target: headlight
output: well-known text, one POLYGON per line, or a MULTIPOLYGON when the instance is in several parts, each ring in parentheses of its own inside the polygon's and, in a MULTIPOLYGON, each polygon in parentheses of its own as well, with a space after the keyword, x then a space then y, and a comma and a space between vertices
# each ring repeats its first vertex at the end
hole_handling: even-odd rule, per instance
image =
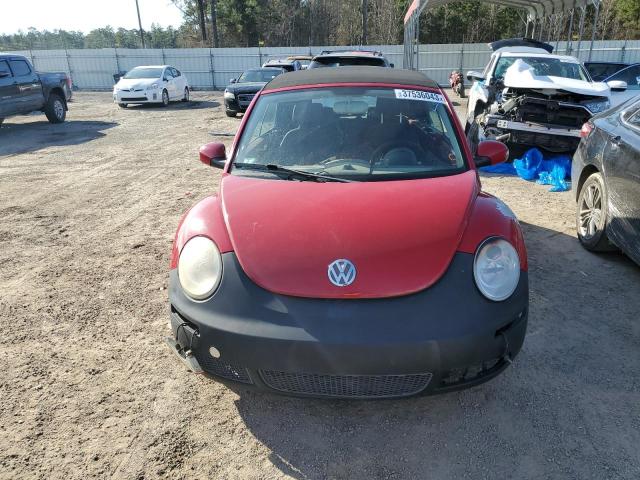
POLYGON ((156 83, 152 84, 152 85, 148 87, 148 89, 153 90, 158 88, 158 84, 156 83))
POLYGON ((586 103, 584 104, 590 112, 594 114, 602 112, 607 110, 610 108, 610 104, 609 100, 600 100, 602 101, 597 101, 586 103))
POLYGON ((227 99, 231 99, 231 100, 235 99, 235 95, 234 93, 229 91, 225 89, 224 94, 224 98, 227 99))
POLYGON ((477 251, 474 263, 474 276, 476 284, 483 295, 493 301, 501 301, 510 297, 515 290, 519 281, 520 271, 520 262, 518 254, 514 247, 504 239, 498 238, 492 238, 485 241, 477 251))
POLYGON ((178 268, 178 275, 180 283, 185 293, 193 299, 200 300, 207 298, 214 292, 220 281, 222 273, 222 264, 220 252, 215 243, 208 238, 201 236, 196 236, 189 240, 183 248, 180 254, 178 268))

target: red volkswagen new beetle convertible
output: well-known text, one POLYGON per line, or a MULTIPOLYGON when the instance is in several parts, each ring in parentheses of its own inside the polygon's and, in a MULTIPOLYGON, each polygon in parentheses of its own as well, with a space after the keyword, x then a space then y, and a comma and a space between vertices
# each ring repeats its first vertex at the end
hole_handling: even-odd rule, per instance
POLYGON ((173 244, 169 291, 173 336, 167 340, 172 349, 192 371, 274 392, 305 396, 356 398, 384 398, 436 393, 479 384, 499 374, 519 352, 525 336, 528 310, 527 256, 519 224, 510 209, 498 199, 482 192, 476 167, 505 161, 509 151, 496 141, 480 143, 473 159, 451 105, 437 84, 417 72, 371 67, 346 67, 295 72, 276 77, 254 98, 228 154, 221 143, 202 146, 199 159, 223 170, 219 194, 198 202, 182 219, 173 244))

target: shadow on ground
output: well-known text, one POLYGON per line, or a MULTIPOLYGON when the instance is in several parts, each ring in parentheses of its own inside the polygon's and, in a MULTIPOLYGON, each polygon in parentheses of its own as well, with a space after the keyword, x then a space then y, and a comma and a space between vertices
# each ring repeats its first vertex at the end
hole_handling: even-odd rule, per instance
POLYGON ((640 309, 640 268, 620 253, 596 255, 583 250, 572 236, 530 224, 523 224, 530 260, 531 305, 528 332, 522 352, 511 367, 493 381, 472 389, 438 396, 384 401, 339 401, 290 398, 238 390, 237 410, 251 433, 271 451, 270 461, 285 474, 297 479, 346 478, 623 478, 631 478, 640 466, 635 445, 640 441, 639 424, 630 419, 640 417, 640 365, 637 361, 640 331, 637 313, 640 309))
POLYGON ((91 141, 105 136, 104 131, 119 125, 114 122, 92 121, 70 121, 60 124, 51 124, 46 121, 40 121, 21 123, 13 123, 8 118, 0 129, 0 155, 9 155, 30 152, 53 146, 75 145, 91 141))
POLYGON ((208 101, 192 100, 188 102, 172 102, 166 107, 162 106, 162 104, 146 104, 128 105, 127 109, 137 110, 144 109, 171 110, 198 109, 213 108, 217 107, 221 104, 216 101, 208 101))

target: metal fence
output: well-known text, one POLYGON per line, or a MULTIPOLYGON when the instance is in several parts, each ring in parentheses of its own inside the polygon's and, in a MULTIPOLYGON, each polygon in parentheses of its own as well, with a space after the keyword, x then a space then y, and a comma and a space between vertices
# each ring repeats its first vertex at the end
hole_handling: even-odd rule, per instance
MULTIPOLYGON (((12 52, 29 57, 38 71, 65 71, 70 75, 77 89, 100 90, 112 89, 114 74, 141 65, 156 65, 171 64, 186 74, 191 85, 198 89, 223 89, 231 78, 235 78, 246 69, 258 67, 270 58, 280 58, 295 54, 302 55, 314 54, 327 49, 360 48, 350 47, 314 46, 310 47, 226 48, 213 49, 203 48, 181 49, 89 49, 67 50, 31 50, 12 52)), ((489 59, 491 51, 486 44, 437 44, 439 45, 419 45, 419 70, 443 85, 447 84, 449 74, 453 69, 468 70, 484 68, 489 59)), ((592 54, 592 61, 613 61, 640 62, 640 40, 596 41, 592 54)), ((587 42, 569 45, 565 42, 556 42, 556 53, 578 56, 583 61, 587 59, 590 47, 587 42)), ((404 54, 402 45, 366 46, 366 48, 382 51, 392 63, 401 68, 404 54)))

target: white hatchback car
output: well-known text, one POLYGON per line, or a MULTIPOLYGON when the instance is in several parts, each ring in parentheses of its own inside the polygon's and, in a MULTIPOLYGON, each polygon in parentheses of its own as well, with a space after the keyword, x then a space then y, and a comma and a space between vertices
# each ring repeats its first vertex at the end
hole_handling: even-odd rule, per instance
POLYGON ((138 66, 128 72, 118 81, 113 90, 113 100, 122 108, 126 108, 128 104, 160 103, 167 107, 170 101, 180 100, 185 102, 189 101, 190 89, 186 76, 174 67, 167 65, 159 66, 138 66))

